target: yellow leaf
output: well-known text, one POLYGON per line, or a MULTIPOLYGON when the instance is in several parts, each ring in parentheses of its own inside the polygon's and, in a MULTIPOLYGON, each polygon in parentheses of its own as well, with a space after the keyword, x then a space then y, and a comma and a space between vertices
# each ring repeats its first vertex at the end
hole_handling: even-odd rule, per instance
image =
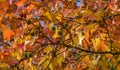
POLYGON ((100 38, 94 38, 96 39, 92 39, 93 45, 94 50, 95 48, 95 51, 97 51, 100 45, 100 38))
POLYGON ((52 21, 52 17, 50 13, 46 11, 45 14, 45 15, 48 19, 52 21))
POLYGON ((51 46, 49 46, 45 48, 44 51, 45 52, 51 52, 53 50, 51 46))
POLYGON ((49 66, 50 70, 54 70, 53 67, 52 63, 51 62, 49 66))
POLYGON ((64 62, 64 60, 63 56, 59 55, 61 56, 59 56, 55 59, 57 59, 57 62, 61 68, 62 66, 62 62, 64 62))
POLYGON ((0 65, 0 70, 7 70, 8 69, 8 65, 9 64, 3 63, 1 64, 0 65))
POLYGON ((53 37, 55 40, 58 36, 59 38, 58 31, 60 30, 56 29, 55 34, 54 33, 53 37))
POLYGON ((43 57, 38 64, 38 67, 40 65, 45 61, 47 61, 45 60, 49 57, 47 55, 43 57))
POLYGON ((84 37, 81 32, 80 34, 79 32, 78 36, 79 40, 79 45, 82 45, 82 40, 83 42, 84 37))
POLYGON ((61 21, 62 17, 61 13, 60 15, 59 13, 56 17, 57 20, 61 21))
POLYGON ((95 13, 95 17, 96 16, 98 21, 102 20, 102 11, 98 11, 95 13))
POLYGON ((76 36, 73 38, 74 44, 74 46, 77 46, 79 42, 78 36, 76 36))
POLYGON ((81 17, 83 18, 77 19, 76 18, 76 22, 83 23, 85 22, 85 18, 81 17))
POLYGON ((86 15, 84 16, 89 15, 93 14, 93 12, 92 11, 87 8, 89 7, 87 7, 84 12, 83 15, 86 15))

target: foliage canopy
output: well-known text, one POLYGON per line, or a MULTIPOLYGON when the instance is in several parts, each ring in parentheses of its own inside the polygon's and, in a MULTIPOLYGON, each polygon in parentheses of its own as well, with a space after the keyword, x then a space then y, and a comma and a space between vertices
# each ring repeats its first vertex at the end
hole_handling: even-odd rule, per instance
POLYGON ((0 0, 0 70, 5 70, 9 69, 10 70, 120 70, 120 15, 120 0, 0 0))

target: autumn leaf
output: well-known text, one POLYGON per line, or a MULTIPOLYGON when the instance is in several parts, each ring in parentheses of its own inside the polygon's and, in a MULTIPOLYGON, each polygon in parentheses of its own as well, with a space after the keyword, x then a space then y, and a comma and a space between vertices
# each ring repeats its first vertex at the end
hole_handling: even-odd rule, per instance
POLYGON ((94 38, 96 39, 92 39, 93 44, 93 48, 95 49, 96 52, 99 48, 100 44, 100 38, 94 38))
POLYGON ((13 3, 19 7, 21 6, 26 2, 28 1, 25 0, 20 0, 16 2, 13 3))
POLYGON ((31 4, 27 9, 27 10, 29 14, 34 8, 35 10, 35 6, 31 4))
POLYGON ((45 52, 51 52, 53 50, 51 46, 49 46, 45 48, 44 51, 45 52))
POLYGON ((59 30, 57 29, 56 28, 55 33, 53 36, 54 40, 55 39, 60 36, 58 34, 59 30))
POLYGON ((7 0, 0 0, 0 3, 5 1, 7 0))
POLYGON ((48 12, 46 10, 45 15, 48 19, 52 21, 52 15, 48 12))
POLYGON ((92 11, 88 9, 88 8, 87 6, 83 13, 83 15, 86 15, 84 16, 88 15, 92 15, 94 13, 92 11))
POLYGON ((7 70, 9 68, 8 64, 4 63, 1 63, 0 65, 0 69, 3 70, 7 70))
POLYGON ((85 34, 85 40, 87 43, 88 45, 89 43, 89 31, 90 30, 86 29, 85 34))
POLYGON ((10 41, 11 36, 16 34, 13 32, 13 31, 9 29, 5 29, 4 31, 3 29, 3 35, 4 39, 8 39, 6 40, 10 41))
POLYGON ((0 15, 6 14, 5 13, 8 9, 9 8, 9 4, 7 0, 0 0, 0 1, 4 1, 2 2, 0 2, 0 15))
POLYGON ((56 19, 60 21, 60 23, 63 16, 60 14, 59 13, 56 17, 56 19))
POLYGON ((105 42, 101 40, 100 42, 100 46, 102 51, 110 51, 109 47, 107 47, 105 43, 103 43, 105 42))
POLYGON ((11 67, 20 62, 16 59, 11 59, 13 60, 9 60, 8 63, 9 67, 11 67))
POLYGON ((109 2, 108 4, 108 8, 109 10, 114 12, 115 10, 116 12, 117 8, 116 2, 109 2))
POLYGON ((3 38, 8 40, 9 42, 11 37, 11 36, 15 35, 15 33, 4 25, 5 24, 1 24, 1 26, 3 34, 3 38))
POLYGON ((77 33, 79 41, 78 45, 79 44, 81 46, 82 46, 82 42, 85 36, 83 35, 81 34, 83 33, 77 33))

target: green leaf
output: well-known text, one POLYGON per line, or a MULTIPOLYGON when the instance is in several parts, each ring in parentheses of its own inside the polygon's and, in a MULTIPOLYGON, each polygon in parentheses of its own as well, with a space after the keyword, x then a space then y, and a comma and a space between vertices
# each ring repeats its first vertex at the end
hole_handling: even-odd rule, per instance
POLYGON ((61 30, 59 30, 58 33, 58 35, 62 36, 61 35, 63 34, 61 30))
POLYGON ((32 52, 25 52, 24 54, 25 58, 28 58, 32 56, 32 52))
POLYGON ((33 22, 29 19, 25 22, 27 22, 27 24, 31 24, 33 22))

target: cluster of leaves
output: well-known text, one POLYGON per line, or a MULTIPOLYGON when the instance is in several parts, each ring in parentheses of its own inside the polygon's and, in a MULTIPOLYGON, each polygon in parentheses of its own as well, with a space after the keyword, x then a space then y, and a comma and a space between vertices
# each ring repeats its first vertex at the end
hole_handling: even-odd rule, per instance
POLYGON ((3 70, 8 70, 6 69, 13 70, 94 70, 119 70, 120 68, 120 38, 119 40, 120 35, 119 31, 120 27, 120 1, 118 0, 111 0, 113 1, 107 0, 1 0, 0 3, 0 69, 3 70))

